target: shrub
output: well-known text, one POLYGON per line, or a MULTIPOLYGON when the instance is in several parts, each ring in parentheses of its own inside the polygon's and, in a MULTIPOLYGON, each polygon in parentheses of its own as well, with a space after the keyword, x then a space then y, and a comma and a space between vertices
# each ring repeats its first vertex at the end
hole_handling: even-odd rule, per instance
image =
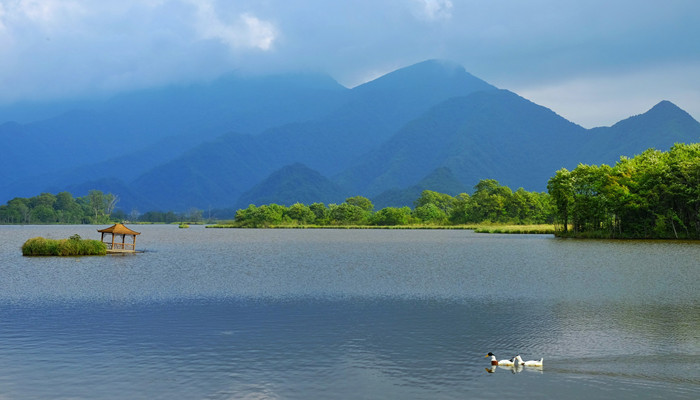
POLYGON ((54 240, 41 237, 37 237, 29 239, 22 245, 22 254, 25 256, 68 256, 91 255, 106 255, 106 245, 100 241, 96 240, 82 240, 79 235, 73 235, 70 239, 54 240))

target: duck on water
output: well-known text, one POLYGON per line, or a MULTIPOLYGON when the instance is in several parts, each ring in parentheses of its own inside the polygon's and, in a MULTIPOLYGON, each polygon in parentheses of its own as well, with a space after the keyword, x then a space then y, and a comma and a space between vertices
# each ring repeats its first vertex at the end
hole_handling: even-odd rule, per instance
POLYGON ((535 367, 543 367, 543 357, 539 360, 532 360, 524 361, 519 354, 510 359, 504 360, 498 360, 495 355, 491 351, 484 357, 491 357, 490 361, 492 366, 496 365, 501 366, 519 366, 519 365, 535 367))
POLYGON ((503 366, 513 366, 515 361, 514 362, 514 358, 512 358, 508 360, 497 360, 496 356, 491 352, 490 352, 484 357, 491 357, 490 361, 492 366, 494 365, 503 366))

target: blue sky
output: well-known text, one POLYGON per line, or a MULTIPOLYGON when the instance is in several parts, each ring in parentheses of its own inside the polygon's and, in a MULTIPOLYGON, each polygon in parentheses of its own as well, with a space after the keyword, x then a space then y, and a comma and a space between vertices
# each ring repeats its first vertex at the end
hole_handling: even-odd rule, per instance
POLYGON ((309 70, 327 73, 349 88, 401 67, 432 58, 452 60, 464 66, 469 72, 497 86, 515 92, 586 127, 610 125, 622 119, 646 111, 660 100, 670 100, 700 120, 700 0, 364 0, 342 1, 314 0, 0 0, 0 105, 25 100, 57 99, 109 94, 124 90, 168 84, 208 80, 230 72, 251 74, 309 70))

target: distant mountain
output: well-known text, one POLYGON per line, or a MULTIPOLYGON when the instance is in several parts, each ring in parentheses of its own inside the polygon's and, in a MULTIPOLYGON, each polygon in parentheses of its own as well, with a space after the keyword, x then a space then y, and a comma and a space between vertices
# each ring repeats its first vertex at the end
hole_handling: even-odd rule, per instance
MULTIPOLYGON (((9 150, 0 159, 0 202, 16 196, 34 196, 37 187, 55 185, 55 177, 62 174, 70 175, 88 165, 93 174, 89 179, 110 178, 130 180, 147 170, 181 155, 186 150, 231 131, 257 134, 269 128, 291 122, 317 119, 337 107, 349 91, 328 76, 295 74, 254 78, 228 76, 210 83, 177 86, 138 91, 118 96, 106 101, 79 104, 85 108, 72 110, 46 119, 24 124, 10 122, 0 123, 0 140, 9 150), (31 186, 23 190, 29 181, 31 186)), ((76 174, 72 180, 61 180, 60 184, 73 184, 84 178, 76 174)))
POLYGON ((471 193, 472 190, 456 178, 450 169, 445 167, 440 167, 433 171, 416 184, 412 186, 402 189, 390 189, 383 192, 371 199, 376 209, 380 209, 391 206, 398 207, 408 206, 412 208, 415 202, 425 190, 430 190, 455 196, 461 193, 471 193))
POLYGON ((142 196, 138 193, 133 192, 133 190, 123 182, 116 179, 105 178, 94 181, 89 181, 79 184, 61 188, 49 188, 48 192, 53 193, 57 193, 63 191, 67 191, 75 197, 82 197, 87 195, 90 190, 99 190, 105 193, 110 193, 115 194, 118 198, 116 205, 116 209, 129 210, 127 211, 137 210, 143 212, 160 210, 159 205, 151 202, 149 199, 142 196))
MULTIPOLYGON (((511 188, 543 191, 554 172, 563 167, 572 169, 579 163, 615 163, 621 155, 633 156, 652 146, 664 151, 677 142, 700 142, 700 123, 675 105, 664 100, 647 112, 607 127, 588 130, 512 92, 495 87, 467 73, 463 67, 450 62, 431 60, 400 69, 350 90, 324 75, 291 75, 251 78, 228 76, 212 83, 162 88, 124 94, 105 101, 79 104, 82 108, 26 123, 0 122, 0 140, 6 150, 0 158, 0 205, 14 197, 32 197, 44 191, 56 192, 69 189, 78 195, 92 188, 117 194, 123 211, 221 209, 270 202, 340 202, 347 196, 361 195, 372 199, 377 207, 411 205, 425 188, 451 194, 469 191, 480 179, 495 179, 511 188)), ((0 109, 0 115, 36 116, 61 107, 45 105, 36 110, 0 109)))
POLYGON ((481 179, 492 178, 507 186, 538 190, 546 185, 546 177, 562 166, 576 163, 567 157, 584 139, 585 129, 566 120, 545 107, 539 106, 511 92, 504 90, 491 90, 447 100, 406 125, 381 147, 359 162, 353 167, 336 177, 337 181, 351 190, 372 195, 378 194, 387 188, 403 188, 415 184, 419 178, 440 167, 448 167, 458 180, 471 187, 481 179))
POLYGON ((195 204, 200 208, 215 207, 227 208, 236 203, 236 199, 274 171, 286 165, 301 163, 328 176, 347 169, 364 154, 377 148, 384 140, 409 121, 439 103, 457 94, 471 93, 475 90, 498 90, 451 64, 429 60, 352 89, 344 102, 321 119, 287 124, 267 130, 259 135, 226 134, 213 141, 202 143, 184 154, 145 172, 132 182, 132 189, 168 209, 182 209, 195 204))
POLYGON ((700 123, 692 118, 689 114, 669 101, 662 101, 645 113, 622 120, 611 127, 595 128, 590 131, 590 137, 586 146, 582 147, 580 152, 576 157, 583 162, 599 164, 604 163, 611 164, 617 161, 621 155, 631 157, 641 153, 649 148, 667 151, 674 143, 692 143, 700 141, 700 123))
POLYGON ((267 178, 245 193, 239 198, 236 208, 245 208, 251 204, 259 206, 265 204, 277 204, 289 206, 296 203, 309 204, 320 202, 327 204, 334 203, 342 203, 348 195, 341 188, 317 172, 299 163, 281 168, 274 172, 267 178))

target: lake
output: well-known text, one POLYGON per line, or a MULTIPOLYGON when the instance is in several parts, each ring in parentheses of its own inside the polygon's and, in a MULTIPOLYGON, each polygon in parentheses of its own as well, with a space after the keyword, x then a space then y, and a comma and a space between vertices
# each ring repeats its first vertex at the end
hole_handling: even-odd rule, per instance
POLYGON ((135 245, 144 253, 95 257, 22 257, 20 247, 26 239, 37 236, 58 239, 76 234, 99 240, 98 226, 0 226, 0 399, 451 399, 517 397, 584 399, 700 399, 700 243, 664 241, 612 241, 556 239, 549 235, 487 235, 465 230, 280 230, 180 228, 175 226, 131 225, 140 234, 135 245), (526 360, 544 358, 544 368, 489 368, 488 351, 507 359, 519 354, 526 360))

